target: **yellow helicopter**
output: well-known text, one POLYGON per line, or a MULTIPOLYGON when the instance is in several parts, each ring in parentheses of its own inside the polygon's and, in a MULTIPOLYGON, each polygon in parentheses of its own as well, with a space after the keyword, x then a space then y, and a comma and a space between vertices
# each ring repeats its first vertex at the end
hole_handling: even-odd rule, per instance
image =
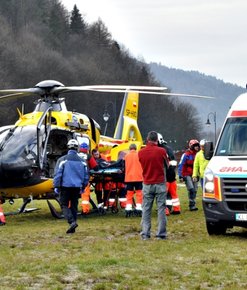
MULTIPOLYGON (((0 197, 2 201, 8 199, 12 204, 16 198, 23 198, 23 203, 18 213, 26 212, 26 206, 32 199, 46 199, 53 214, 53 210, 48 199, 57 199, 54 192, 53 183, 54 170, 57 159, 67 152, 67 144, 70 139, 77 139, 80 144, 84 142, 88 143, 91 150, 96 147, 111 160, 116 160, 123 157, 129 148, 130 142, 135 143, 139 149, 143 144, 143 140, 137 124, 139 101, 139 94, 157 94, 172 95, 166 92, 167 88, 161 87, 127 86, 122 85, 108 86, 110 85, 92 86, 73 86, 67 87, 58 81, 50 80, 40 81, 34 88, 0 90, 0 100, 6 98, 23 97, 33 95, 38 95, 39 99, 33 112, 24 115, 19 109, 19 119, 14 125, 6 126, 0 128, 0 197), (65 100, 62 96, 74 92, 90 92, 88 91, 119 93, 117 92, 125 93, 121 110, 113 138, 101 135, 101 130, 99 124, 94 120, 86 115, 76 112, 68 111, 66 107, 65 100)), ((202 97, 204 96, 189 95, 195 97, 202 97)))
POLYGON ((88 143, 91 150, 97 146, 101 152, 106 153, 113 160, 119 158, 119 152, 127 150, 129 141, 137 141, 139 148, 142 143, 142 138, 138 129, 137 123, 138 95, 137 90, 147 93, 150 91, 163 92, 167 88, 157 87, 90 86, 65 87, 61 82, 50 80, 39 82, 34 88, 20 89, 0 90, 0 94, 4 94, 0 99, 18 97, 18 98, 33 95, 38 95, 39 99, 33 112, 26 114, 19 112, 19 119, 14 125, 1 127, 0 130, 0 197, 2 200, 9 199, 10 203, 13 203, 15 198, 23 198, 23 204, 19 212, 20 213, 24 211, 27 204, 33 199, 56 199, 53 189, 53 180, 54 170, 57 159, 66 153, 66 145, 68 141, 73 138, 77 139, 80 144, 84 142, 88 143), (99 124, 91 118, 83 114, 72 112, 67 110, 64 98, 59 97, 62 95, 71 92, 85 92, 87 91, 110 92, 127 92, 120 115, 114 138, 110 138, 105 136, 101 136, 101 130, 99 124))

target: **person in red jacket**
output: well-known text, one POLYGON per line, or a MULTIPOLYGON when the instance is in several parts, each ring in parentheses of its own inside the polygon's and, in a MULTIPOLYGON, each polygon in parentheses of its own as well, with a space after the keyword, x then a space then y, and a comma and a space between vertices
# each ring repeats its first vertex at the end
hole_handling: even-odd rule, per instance
POLYGON ((196 197, 198 186, 198 182, 193 181, 192 177, 193 173, 193 167, 195 156, 199 150, 200 148, 199 141, 195 139, 193 139, 189 141, 189 147, 185 152, 183 155, 179 165, 179 170, 178 174, 179 176, 180 182, 185 182, 187 190, 188 190, 189 203, 189 207, 190 211, 197 211, 198 209, 196 206, 196 197))
POLYGON ((161 147, 158 147, 158 135, 156 131, 152 131, 148 133, 146 146, 138 152, 139 160, 141 164, 143 171, 143 188, 142 219, 141 223, 142 227, 141 235, 143 240, 147 240, 150 239, 151 233, 151 221, 152 207, 155 199, 157 204, 158 222, 158 227, 156 235, 157 239, 165 240, 167 236, 166 225, 166 217, 165 213, 166 203, 166 179, 164 167, 167 168, 169 161, 168 163, 167 153, 165 149, 161 147))
POLYGON ((126 196, 127 200, 125 209, 126 217, 130 217, 132 215, 133 211, 133 203, 134 193, 136 194, 136 198, 135 203, 136 203, 135 210, 137 214, 137 215, 141 216, 142 212, 142 199, 143 201, 142 192, 142 183, 143 179, 142 174, 142 168, 138 157, 137 148, 135 144, 131 144, 129 147, 130 151, 126 154, 124 158, 125 170, 125 181, 127 193, 126 196))
POLYGON ((0 226, 7 224, 6 223, 6 219, 1 205, 4 203, 4 199, 0 197, 0 226))
MULTIPOLYGON (((90 154, 89 153, 89 146, 87 143, 83 142, 80 146, 79 152, 79 156, 83 159, 84 159, 88 166, 89 170, 93 169, 93 170, 97 171, 98 169, 98 165, 94 157, 90 154)), ((81 195, 81 200, 82 214, 88 214, 90 211, 90 184, 88 184, 84 191, 81 195)))

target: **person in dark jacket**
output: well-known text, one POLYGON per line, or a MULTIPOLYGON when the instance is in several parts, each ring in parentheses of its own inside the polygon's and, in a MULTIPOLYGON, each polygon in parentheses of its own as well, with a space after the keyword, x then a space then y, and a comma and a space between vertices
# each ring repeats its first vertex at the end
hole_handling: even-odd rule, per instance
POLYGON ((60 193, 60 201, 63 213, 69 224, 69 228, 66 233, 74 233, 77 226, 77 218, 78 200, 80 196, 80 192, 87 186, 89 179, 88 170, 87 165, 83 159, 79 157, 78 152, 78 144, 77 140, 72 139, 67 143, 68 150, 68 154, 58 159, 55 170, 55 174, 53 182, 54 184, 54 191, 60 193))
POLYGON ((165 148, 167 152, 168 157, 169 161, 169 166, 166 171, 166 177, 167 195, 166 206, 167 204, 166 211, 166 215, 173 214, 180 214, 181 210, 179 197, 177 193, 176 169, 177 165, 177 161, 175 160, 175 156, 172 148, 171 147, 167 145, 167 141, 165 141, 163 137, 159 132, 158 135, 158 146, 165 148))

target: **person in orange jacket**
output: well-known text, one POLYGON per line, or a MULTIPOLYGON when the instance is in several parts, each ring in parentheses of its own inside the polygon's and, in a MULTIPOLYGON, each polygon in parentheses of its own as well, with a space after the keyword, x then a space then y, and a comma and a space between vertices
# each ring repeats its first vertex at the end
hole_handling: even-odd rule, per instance
MULTIPOLYGON (((89 145, 85 142, 80 145, 79 154, 79 156, 84 159, 87 163, 89 170, 93 169, 93 170, 97 171, 98 169, 98 165, 94 157, 90 154, 89 153, 89 145)), ((84 191, 81 195, 81 200, 82 214, 88 214, 90 211, 90 183, 89 183, 84 190, 84 191)))
POLYGON ((126 205, 125 209, 126 217, 128 217, 132 215, 133 211, 133 203, 134 193, 136 194, 136 198, 135 203, 136 203, 135 208, 137 215, 141 215, 142 213, 142 199, 143 201, 142 186, 143 179, 142 172, 142 168, 139 159, 136 145, 132 143, 129 147, 130 151, 126 154, 124 158, 125 168, 125 178, 124 180, 126 184, 126 188, 127 192, 126 197, 126 205))
POLYGON ((4 199, 0 197, 0 226, 1 226, 6 224, 6 220, 1 204, 5 203, 4 202, 4 199))

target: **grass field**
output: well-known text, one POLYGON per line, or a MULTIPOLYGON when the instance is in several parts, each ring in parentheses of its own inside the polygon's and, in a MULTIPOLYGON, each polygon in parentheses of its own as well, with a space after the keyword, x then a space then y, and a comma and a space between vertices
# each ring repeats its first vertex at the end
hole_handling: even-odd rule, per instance
MULTIPOLYGON (((95 214, 85 217, 79 217, 78 222, 79 226, 75 234, 69 235, 64 233, 68 227, 67 223, 63 220, 55 219, 51 216, 45 201, 35 201, 34 206, 40 207, 39 211, 19 215, 7 216, 7 225, 0 227, 0 254, 1 260, 0 275, 1 279, 0 289, 127 289, 247 289, 247 281, 246 277, 247 269, 246 244, 247 230, 240 228, 228 230, 226 236, 209 236, 206 231, 201 202, 201 193, 198 194, 197 201, 199 212, 189 212, 186 189, 181 187, 179 193, 182 209, 181 215, 175 216, 168 216, 168 239, 164 241, 154 239, 156 227, 156 210, 153 208, 152 230, 153 236, 150 241, 142 241, 139 234, 140 230, 140 217, 125 218, 124 211, 120 210, 116 215, 110 212, 103 216, 95 214)), ((13 211, 13 207, 5 202, 4 211, 13 211)))

